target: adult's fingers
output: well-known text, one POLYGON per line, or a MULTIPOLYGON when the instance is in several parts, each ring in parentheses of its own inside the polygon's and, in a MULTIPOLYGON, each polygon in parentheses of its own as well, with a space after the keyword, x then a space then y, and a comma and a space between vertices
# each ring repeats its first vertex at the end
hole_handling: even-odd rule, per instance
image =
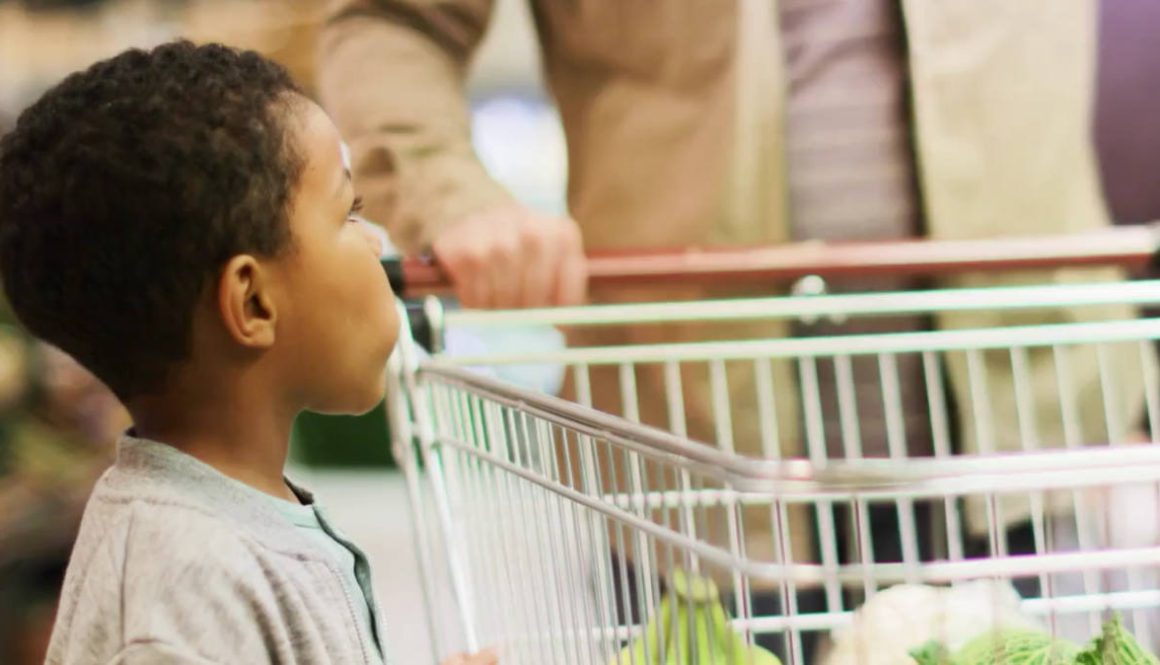
POLYGON ((498 654, 493 649, 487 649, 478 653, 472 655, 462 654, 457 654, 444 661, 441 665, 498 665, 498 654))
POLYGON ((557 288, 559 264, 562 251, 560 240, 561 226, 566 220, 531 218, 521 234, 521 246, 526 265, 522 275, 522 293, 519 305, 526 307, 542 307, 552 304, 557 288))
POLYGON ((486 256, 481 248, 467 247, 455 242, 435 250, 441 266, 448 276, 454 288, 456 296, 465 307, 474 308, 487 308, 491 301, 491 288, 490 277, 486 271, 486 256))
POLYGON ((521 305, 522 276, 528 269, 527 261, 521 250, 518 230, 521 222, 512 220, 496 220, 493 230, 494 236, 489 248, 488 264, 485 269, 490 287, 490 300, 484 307, 510 309, 521 305))
POLYGON ((560 306, 571 306, 583 304, 587 296, 588 282, 587 262, 582 242, 578 228, 573 227, 563 242, 557 275, 556 288, 553 304, 560 306))
POLYGON ((447 228, 436 238, 432 248, 442 268, 447 274, 454 288, 457 297, 466 308, 485 308, 490 306, 492 299, 491 277, 488 273, 491 240, 487 220, 480 217, 473 217, 447 228))
POLYGON ((514 308, 580 304, 586 296, 587 272, 578 226, 571 219, 542 216, 523 208, 506 208, 473 216, 445 230, 432 246, 436 257, 447 272, 463 305, 472 308, 514 308))
POLYGON ((498 655, 493 649, 487 649, 467 658, 466 665, 498 665, 499 662, 498 655))

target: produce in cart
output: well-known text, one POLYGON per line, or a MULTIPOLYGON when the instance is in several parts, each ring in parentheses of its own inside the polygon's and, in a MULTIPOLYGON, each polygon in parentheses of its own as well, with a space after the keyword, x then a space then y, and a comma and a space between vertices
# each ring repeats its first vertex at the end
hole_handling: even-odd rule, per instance
POLYGON ((1018 631, 1039 629, 1038 625, 1020 612, 1020 597, 1012 586, 1004 582, 981 580, 953 587, 939 587, 913 584, 899 585, 878 593, 856 611, 853 623, 834 632, 832 647, 822 661, 827 665, 914 665, 912 651, 934 640, 954 653, 985 632, 1000 629, 1018 631))
POLYGON ((952 656, 942 644, 928 645, 914 654, 918 665, 988 665, 1009 662, 1013 665, 1069 665, 1074 662, 1080 650, 1079 646, 1065 640, 1055 639, 1045 633, 1029 630, 998 630, 988 632, 975 638, 956 654, 952 656))
POLYGON ((956 652, 936 640, 910 652, 918 665, 990 665, 994 664, 1031 665, 1158 665, 1157 658, 1143 649, 1134 636, 1126 630, 1118 614, 1103 625, 1101 635, 1095 638, 1088 647, 1083 648, 1066 640, 1054 638, 1043 632, 1027 630, 1010 630, 992 631, 976 638, 956 652))
POLYGON ((711 579, 686 574, 678 570, 671 576, 672 590, 665 597, 644 630, 644 635, 633 641, 618 654, 611 665, 781 665, 779 659, 771 653, 759 647, 750 645, 744 637, 734 632, 720 600, 718 589, 711 579))
POLYGON ((1118 613, 1103 626, 1102 634, 1093 640, 1090 646, 1078 655, 1076 659, 1077 665, 1160 665, 1157 657, 1143 649, 1134 636, 1125 629, 1118 613))

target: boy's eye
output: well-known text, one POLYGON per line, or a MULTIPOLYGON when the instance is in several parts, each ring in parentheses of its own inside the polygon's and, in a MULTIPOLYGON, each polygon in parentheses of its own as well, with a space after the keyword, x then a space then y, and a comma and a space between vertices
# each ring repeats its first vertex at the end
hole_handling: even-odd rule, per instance
POLYGON ((347 217, 347 221, 358 221, 361 219, 359 214, 363 208, 363 201, 361 196, 356 196, 348 213, 347 217))

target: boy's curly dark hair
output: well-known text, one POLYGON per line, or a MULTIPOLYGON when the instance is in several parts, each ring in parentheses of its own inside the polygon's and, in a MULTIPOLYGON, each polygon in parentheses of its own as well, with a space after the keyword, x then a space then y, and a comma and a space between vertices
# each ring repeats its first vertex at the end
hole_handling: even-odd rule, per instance
POLYGON ((159 389, 170 366, 188 356, 195 303, 216 273, 233 256, 244 252, 273 257, 289 245, 288 209, 303 163, 287 127, 301 93, 285 70, 254 52, 240 52, 224 46, 173 42, 148 51, 131 50, 68 77, 21 114, 14 130, 0 140, 0 269, 6 294, 19 318, 34 333, 72 355, 124 399, 159 389))

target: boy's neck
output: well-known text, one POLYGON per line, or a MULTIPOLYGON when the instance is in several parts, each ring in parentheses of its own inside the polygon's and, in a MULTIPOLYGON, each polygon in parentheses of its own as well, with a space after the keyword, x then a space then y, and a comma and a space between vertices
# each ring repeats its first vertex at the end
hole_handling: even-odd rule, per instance
POLYGON ((283 478, 295 410, 279 408, 269 394, 239 389, 234 391, 224 390, 212 395, 178 394, 137 399, 130 407, 137 436, 171 445, 228 476, 271 496, 298 502, 283 478))

